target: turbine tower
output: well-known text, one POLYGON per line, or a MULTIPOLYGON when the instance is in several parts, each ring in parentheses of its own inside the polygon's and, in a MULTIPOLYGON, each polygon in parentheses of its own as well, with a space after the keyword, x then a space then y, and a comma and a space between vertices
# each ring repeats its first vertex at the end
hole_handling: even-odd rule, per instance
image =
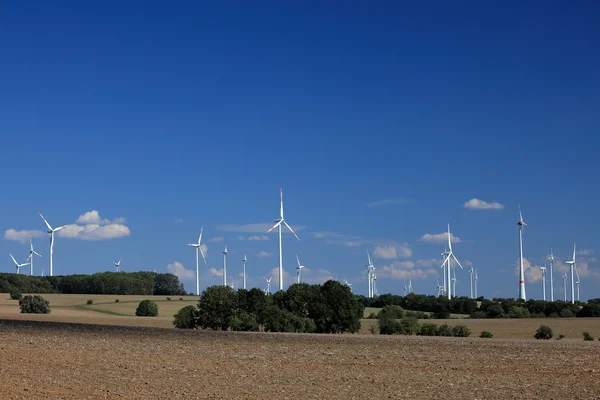
POLYGON ((519 216, 520 218, 518 222, 519 230, 520 255, 520 269, 519 292, 519 298, 526 301, 525 281, 523 259, 523 229, 527 224, 524 222, 519 204, 519 216))
POLYGON ((413 293, 412 280, 411 274, 410 276, 409 274, 409 280, 408 291, 409 295, 411 293, 413 293))
POLYGON ((201 254, 206 266, 206 259, 203 251, 201 245, 201 241, 203 233, 203 227, 201 227, 201 229, 197 243, 192 243, 187 245, 194 248, 195 248, 196 258, 196 295, 199 296, 200 294, 200 288, 199 267, 199 253, 201 254))
POLYGON ((551 248, 551 253, 549 257, 548 256, 548 260, 550 268, 550 301, 554 301, 553 281, 553 268, 554 258, 552 249, 551 248))
POLYGON ((475 299, 478 298, 478 277, 477 272, 478 271, 474 270, 474 289, 475 299))
POLYGON ((567 299, 567 273, 565 272, 563 276, 564 295, 564 300, 566 303, 567 299))
POLYGON ((408 289, 405 281, 404 286, 404 295, 405 297, 408 293, 408 289))
POLYGON ((471 265, 471 269, 469 270, 470 280, 470 298, 473 299, 474 297, 473 287, 474 271, 473 265, 471 265))
POLYGON ((9 254, 13 261, 15 265, 16 269, 16 274, 20 274, 19 273, 21 267, 25 267, 25 266, 30 264, 28 263, 19 264, 12 255, 12 254, 9 253, 9 254))
POLYGON ((49 230, 46 232, 50 234, 50 258, 49 256, 50 264, 50 276, 53 276, 53 254, 54 242, 55 232, 56 232, 66 227, 66 225, 61 226, 53 229, 41 213, 42 212, 38 212, 38 213, 41 217, 49 230))
MULTIPOLYGON (((449 289, 446 287, 448 286, 446 274, 446 269, 444 265, 443 263, 441 267, 443 271, 443 285, 442 294, 445 295, 449 293, 449 289)), ((448 255, 447 247, 445 245, 445 251, 441 253, 442 257, 444 261, 448 255)))
POLYGON ((543 293, 543 301, 546 301, 546 267, 544 266, 545 267, 540 267, 542 274, 543 293))
POLYGON ((223 286, 227 286, 227 255, 228 251, 227 250, 227 246, 225 246, 225 248, 223 252, 224 259, 223 264, 223 286))
POLYGON ((120 273, 120 264, 122 260, 121 261, 121 257, 118 262, 113 262, 114 265, 116 269, 117 274, 119 271, 120 273))
POLYGON ((455 256, 453 252, 451 244, 451 239, 450 226, 448 223, 448 246, 449 250, 448 251, 445 259, 441 267, 444 268, 446 265, 447 279, 447 287, 448 291, 447 293, 448 299, 452 298, 451 284, 450 280, 451 272, 451 260, 454 259, 461 269, 464 269, 458 260, 455 256))
POLYGON ((573 257, 571 261, 566 261, 566 264, 570 265, 571 285, 571 302, 574 303, 575 301, 575 272, 576 256, 576 243, 574 243, 573 253, 573 257))
POLYGON ((443 290, 443 286, 440 285, 439 281, 436 280, 437 284, 437 295, 438 297, 442 296, 443 290))
POLYGON ((296 267, 297 271, 297 283, 300 284, 301 280, 301 271, 304 266, 302 265, 301 264, 299 260, 298 255, 296 255, 297 261, 298 266, 296 267))
POLYGON ((280 218, 275 220, 276 224, 267 231, 269 234, 273 229, 278 228, 279 255, 279 290, 283 290, 283 276, 282 253, 282 224, 286 226, 294 235, 299 241, 300 239, 293 230, 287 223, 284 219, 283 204, 283 199, 282 190, 280 187, 280 218))
POLYGON ((373 293, 373 297, 378 297, 378 293, 376 283, 377 278, 376 277, 375 273, 373 271, 373 276, 372 280, 373 284, 373 290, 372 288, 373 293))
POLYGON ((30 263, 30 276, 32 276, 34 272, 33 267, 33 255, 38 255, 36 256, 43 257, 33 249, 32 239, 30 238, 30 253, 28 258, 26 261, 30 263))
POLYGON ((368 263, 366 266, 368 273, 368 298, 372 298, 373 296, 373 287, 372 280, 375 267, 374 266, 368 250, 367 251, 368 259, 368 263))
POLYGON ((246 265, 247 259, 246 254, 244 254, 244 258, 242 259, 243 263, 243 289, 246 290, 246 265))
POLYGON ((454 297, 458 297, 456 295, 456 280, 457 282, 455 271, 456 273, 456 266, 453 266, 452 269, 453 274, 452 281, 452 286, 453 286, 452 290, 454 297))

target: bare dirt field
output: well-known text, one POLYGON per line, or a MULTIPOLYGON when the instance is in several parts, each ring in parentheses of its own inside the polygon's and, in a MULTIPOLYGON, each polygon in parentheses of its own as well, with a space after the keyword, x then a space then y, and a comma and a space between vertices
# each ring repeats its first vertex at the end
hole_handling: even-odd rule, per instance
POLYGON ((0 320, 0 391, 2 399, 236 399, 240 398, 313 399, 434 399, 445 393, 455 399, 597 399, 600 394, 600 342, 519 340, 355 335, 315 335, 182 331, 172 329, 132 328, 98 325, 80 325, 0 320))

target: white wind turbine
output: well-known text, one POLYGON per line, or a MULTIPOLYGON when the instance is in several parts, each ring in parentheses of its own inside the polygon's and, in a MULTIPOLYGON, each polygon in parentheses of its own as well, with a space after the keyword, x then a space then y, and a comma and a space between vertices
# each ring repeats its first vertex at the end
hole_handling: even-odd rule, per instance
POLYGON ((299 241, 300 239, 293 230, 287 223, 284 219, 283 204, 283 199, 282 190, 280 187, 280 218, 274 221, 277 223, 266 232, 270 233, 273 229, 278 228, 279 255, 279 290, 283 290, 283 276, 282 253, 282 225, 285 225, 294 235, 299 241))
POLYGON ((542 275, 543 293, 543 300, 546 301, 546 267, 544 266, 542 267, 540 267, 542 275))
POLYGON ((555 259, 554 258, 552 249, 551 248, 551 253, 549 257, 548 256, 548 260, 550 268, 550 301, 554 301, 553 281, 553 264, 555 259))
POLYGON ((408 293, 413 293, 412 280, 412 278, 410 274, 409 276, 409 282, 408 289, 408 293))
POLYGON ((479 297, 478 296, 478 277, 477 272, 478 271, 474 270, 474 290, 475 298, 479 297))
POLYGON ((474 274, 474 270, 473 265, 471 265, 471 269, 469 270, 470 278, 470 298, 473 299, 474 297, 473 284, 474 274))
POLYGON ((368 259, 368 263, 366 266, 368 273, 368 298, 372 298, 373 296, 373 276, 375 267, 374 266, 368 250, 367 251, 368 259))
POLYGON ((345 279, 345 286, 349 287, 349 288, 352 293, 352 284, 348 282, 346 278, 345 279))
POLYGON ((378 293, 376 284, 377 278, 374 272, 373 273, 372 281, 373 283, 373 297, 378 297, 378 293))
POLYGON ((264 278, 266 282, 266 286, 265 293, 267 294, 271 294, 271 285, 272 275, 269 279, 265 278, 264 278))
POLYGON ((50 276, 53 276, 53 254, 54 242, 55 232, 56 232, 66 227, 66 225, 61 226, 56 228, 52 228, 50 225, 41 213, 42 212, 38 212, 38 213, 41 217, 45 223, 48 229, 47 233, 51 234, 50 235, 50 276))
POLYGON ((38 255, 36 256, 43 257, 33 249, 32 239, 30 237, 30 252, 29 256, 27 260, 30 264, 30 276, 33 275, 34 272, 33 267, 33 255, 38 255))
MULTIPOLYGON (((445 295, 450 292, 448 288, 449 284, 447 283, 446 270, 446 269, 443 263, 441 267, 443 271, 443 285, 442 294, 445 295)), ((447 247, 445 246, 446 247, 444 251, 441 254, 444 261, 448 255, 447 247)), ((449 279, 448 277, 448 281, 449 283, 449 279)))
POLYGON ((247 258, 245 253, 244 256, 242 260, 243 262, 243 289, 246 290, 246 266, 247 258))
POLYGON ((9 253, 9 254, 13 261, 15 265, 16 269, 16 274, 19 274, 20 268, 29 265, 29 263, 27 263, 19 264, 12 255, 12 254, 9 253))
POLYGON ((200 294, 200 287, 199 266, 199 253, 201 254, 205 264, 206 266, 206 259, 203 251, 201 245, 202 247, 201 241, 203 233, 203 227, 201 227, 201 229, 197 243, 192 243, 187 245, 194 248, 195 248, 196 260, 196 295, 199 296, 200 294))
POLYGON ((227 286, 227 255, 228 251, 227 250, 227 246, 225 246, 225 248, 223 252, 224 257, 223 266, 223 285, 226 286, 227 286))
POLYGON ((408 289, 405 281, 404 284, 404 295, 405 297, 408 293, 408 289))
POLYGON ((567 273, 565 272, 563 276, 564 295, 564 300, 566 303, 567 299, 567 273))
POLYGON ((299 255, 296 255, 297 261, 298 266, 296 267, 297 271, 297 283, 299 284, 301 281, 301 271, 304 267, 300 262, 298 256, 299 255))
POLYGON ((456 274, 456 266, 453 266, 452 269, 453 274, 452 281, 453 288, 452 290, 454 297, 458 297, 456 295, 456 281, 457 283, 456 274))
POLYGON ((443 290, 443 286, 440 285, 439 280, 436 280, 437 286, 437 295, 438 297, 442 296, 443 290))
POLYGON ((526 301, 525 280, 523 258, 523 230, 524 226, 527 226, 523 219, 519 204, 519 218, 520 218, 518 222, 519 230, 520 256, 519 261, 520 259, 520 267, 519 290, 519 298, 526 301))
MULTIPOLYGON (((568 261, 566 261, 566 264, 570 265, 571 285, 571 302, 574 303, 575 301, 575 285, 576 257, 576 243, 574 243, 573 254, 572 260, 568 261)), ((579 277, 577 280, 579 281, 579 277)))
POLYGON ((117 274, 119 271, 120 273, 120 266, 122 259, 120 258, 118 262, 113 262, 114 265, 116 269, 117 274))
MULTIPOLYGON (((451 260, 454 259, 461 269, 464 269, 454 254, 452 248, 451 243, 451 239, 450 226, 448 223, 448 246, 449 250, 443 263, 441 267, 443 268, 446 266, 447 275, 448 279, 447 281, 448 285, 447 284, 448 292, 447 291, 448 300, 452 298, 451 284, 450 280, 451 272, 451 260)), ((454 292, 454 296, 456 296, 455 294, 454 292)))

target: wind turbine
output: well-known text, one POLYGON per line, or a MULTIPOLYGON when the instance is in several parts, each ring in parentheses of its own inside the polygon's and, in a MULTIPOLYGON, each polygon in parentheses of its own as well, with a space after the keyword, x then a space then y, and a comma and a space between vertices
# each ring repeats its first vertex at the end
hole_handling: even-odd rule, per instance
POLYGON ((475 298, 479 297, 478 296, 478 277, 477 272, 478 271, 474 270, 474 288, 475 298))
POLYGON ((378 297, 378 293, 376 283, 377 278, 376 277, 375 273, 373 273, 373 279, 372 277, 373 287, 373 297, 378 297))
POLYGON ((246 265, 247 259, 246 254, 244 254, 244 258, 242 259, 243 263, 243 289, 246 290, 246 265))
POLYGON ((404 286, 404 295, 405 297, 408 293, 408 289, 405 281, 404 286))
POLYGON ((41 213, 42 212, 38 212, 38 213, 41 217, 45 223, 48 229, 47 233, 51 234, 50 235, 50 276, 53 276, 53 256, 54 240, 55 232, 56 232, 66 227, 66 225, 61 226, 53 229, 41 213))
POLYGON ((570 265, 571 285, 571 302, 574 303, 575 301, 575 284, 576 256, 576 243, 574 243, 573 253, 573 257, 571 261, 566 261, 566 264, 570 265))
POLYGON ((451 268, 451 260, 454 259, 461 269, 464 269, 454 254, 452 248, 451 243, 451 239, 450 226, 448 223, 448 246, 449 250, 443 263, 441 267, 446 266, 447 270, 448 284, 448 291, 447 293, 448 299, 452 299, 452 294, 450 282, 451 268))
POLYGON ((283 290, 283 276, 282 253, 282 224, 286 226, 294 235, 299 241, 300 239, 293 230, 287 223, 284 219, 283 204, 283 199, 282 190, 280 187, 280 218, 275 220, 276 224, 267 231, 269 234, 273 229, 278 228, 279 253, 279 290, 283 290))
POLYGON ((230 288, 234 290, 235 289, 234 284, 233 277, 231 280, 230 288))
POLYGON ((553 268, 554 258, 552 249, 551 248, 551 253, 549 257, 548 256, 548 260, 550 268, 550 301, 554 301, 553 281, 553 268))
MULTIPOLYGON (((447 284, 446 273, 446 269, 444 265, 443 263, 441 267, 443 271, 443 285, 442 294, 445 295, 451 291, 448 288, 447 290, 447 285, 450 286, 447 284)), ((445 248, 444 252, 441 253, 443 261, 444 260, 445 260, 448 255, 447 247, 445 245, 445 248)), ((449 278, 448 281, 449 283, 449 278)))
POLYGON ((412 280, 411 274, 410 276, 409 274, 409 280, 408 291, 409 295, 411 293, 413 293, 412 280))
POLYGON ((223 252, 224 257, 223 266, 223 285, 226 286, 227 286, 227 255, 228 251, 227 250, 227 246, 225 246, 225 248, 223 252))
POLYGON ((121 271, 120 270, 121 257, 118 262, 113 262, 114 266, 115 264, 116 271, 117 273, 121 271))
POLYGON ((203 227, 201 227, 201 229, 197 243, 188 244, 188 246, 195 248, 196 258, 196 295, 199 296, 200 294, 200 288, 199 267, 199 253, 201 254, 206 266, 206 259, 203 251, 201 247, 201 241, 203 233, 203 227))
POLYGON ((543 293, 543 300, 546 301, 546 267, 544 266, 542 267, 540 267, 542 274, 543 293))
POLYGON ((471 269, 469 270, 470 278, 470 298, 473 299, 474 292, 473 291, 473 286, 474 270, 473 265, 471 265, 471 269))
POLYGON ((518 223, 519 229, 520 255, 520 269, 519 292, 519 298, 526 301, 525 281, 523 259, 523 230, 524 226, 527 226, 523 219, 519 204, 519 219, 518 223))
POLYGON ((366 267, 368 271, 368 298, 372 298, 373 296, 373 288, 372 279, 374 271, 374 266, 368 250, 367 251, 368 259, 368 263, 366 267))
POLYGON ((349 286, 349 288, 352 293, 352 284, 348 282, 346 278, 345 279, 345 284, 348 288, 349 286))
POLYGON ((271 285, 272 275, 269 279, 265 278, 264 278, 266 282, 266 288, 265 293, 267 294, 271 294, 271 285))
POLYGON ((40 257, 43 257, 33 249, 32 239, 30 238, 30 253, 28 258, 26 261, 30 262, 30 276, 33 275, 33 256, 34 254, 40 257))
POLYGON ((301 271, 304 266, 302 265, 301 264, 299 260, 298 255, 296 255, 298 266, 296 267, 297 271, 297 283, 299 284, 301 281, 301 271))
POLYGON ((438 280, 436 280, 437 284, 437 295, 438 297, 442 296, 443 290, 443 286, 440 285, 438 280))
POLYGON ((29 263, 27 263, 19 264, 12 255, 12 254, 9 253, 10 256, 15 264, 16 270, 16 274, 19 274, 19 271, 21 267, 26 267, 24 266, 29 265, 29 263))
POLYGON ((567 273, 565 272, 563 276, 564 294, 564 300, 566 303, 567 299, 567 273))
POLYGON ((456 266, 453 266, 452 269, 453 274, 452 281, 453 288, 452 290, 454 297, 458 297, 456 295, 456 281, 457 281, 455 272, 456 270, 456 266))

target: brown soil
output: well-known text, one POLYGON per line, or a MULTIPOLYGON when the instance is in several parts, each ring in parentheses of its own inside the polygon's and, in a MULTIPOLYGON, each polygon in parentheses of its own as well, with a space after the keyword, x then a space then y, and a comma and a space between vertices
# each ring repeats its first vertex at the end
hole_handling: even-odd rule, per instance
POLYGON ((168 329, 66 324, 44 322, 0 320, 0 398, 7 399, 228 399, 248 398, 265 399, 362 399, 391 398, 430 399, 448 397, 455 399, 591 399, 600 397, 600 342, 522 340, 354 335, 312 335, 186 331, 168 329))

